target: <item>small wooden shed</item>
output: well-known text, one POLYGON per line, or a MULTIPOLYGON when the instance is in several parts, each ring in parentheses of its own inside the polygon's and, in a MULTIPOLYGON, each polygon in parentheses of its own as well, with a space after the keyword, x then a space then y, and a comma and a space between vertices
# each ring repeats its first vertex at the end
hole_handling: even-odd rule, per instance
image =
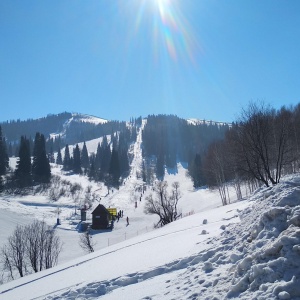
POLYGON ((82 208, 80 209, 81 213, 81 221, 86 221, 86 212, 87 214, 86 208, 82 208))
POLYGON ((92 213, 92 229, 106 229, 109 227, 110 219, 110 214, 109 212, 103 205, 99 204, 92 213))

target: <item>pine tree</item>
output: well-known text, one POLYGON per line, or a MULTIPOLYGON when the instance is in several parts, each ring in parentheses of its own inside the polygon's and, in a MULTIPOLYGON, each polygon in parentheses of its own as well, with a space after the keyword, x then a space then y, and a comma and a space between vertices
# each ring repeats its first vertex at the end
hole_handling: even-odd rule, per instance
POLYGON ((47 183, 50 181, 51 175, 51 171, 49 162, 48 158, 46 154, 46 148, 44 135, 37 132, 35 138, 34 143, 33 156, 32 171, 33 179, 37 182, 47 183))
POLYGON ((11 141, 9 144, 8 151, 8 156, 11 157, 13 156, 13 149, 11 141))
POLYGON ((59 148, 57 153, 56 164, 61 165, 63 165, 62 157, 60 148, 59 148))
POLYGON ((143 182, 147 182, 147 176, 145 164, 144 160, 143 159, 142 166, 142 176, 143 182))
POLYGON ((17 182, 17 184, 21 187, 30 186, 32 182, 31 173, 31 164, 30 145, 29 141, 26 137, 22 136, 21 138, 19 150, 19 159, 18 159, 16 168, 15 173, 15 178, 17 182))
POLYGON ((50 150, 48 156, 49 162, 51 163, 55 163, 54 152, 53 153, 53 148, 51 145, 50 150))
POLYGON ((0 194, 3 190, 3 180, 1 174, 0 177, 0 194))
POLYGON ((197 188, 202 186, 206 184, 204 175, 203 171, 202 162, 200 154, 196 154, 194 160, 193 160, 190 162, 188 167, 189 173, 190 174, 192 178, 194 183, 194 187, 197 188))
POLYGON ((114 149, 112 151, 110 163, 109 173, 111 176, 112 180, 112 184, 115 186, 119 186, 120 170, 120 165, 118 152, 114 149))
POLYGON ((6 171, 9 165, 9 159, 8 157, 6 144, 5 140, 2 135, 2 129, 0 125, 0 176, 6 174, 6 171))
POLYGON ((129 166, 129 162, 127 153, 128 152, 124 149, 118 151, 119 155, 120 169, 121 176, 122 175, 128 174, 130 168, 129 166))
POLYGON ((94 164, 95 170, 100 170, 101 166, 101 158, 103 153, 102 152, 102 146, 101 148, 100 143, 98 143, 95 159, 94 164))
POLYGON ((158 154, 156 165, 156 174, 158 178, 162 179, 164 176, 164 171, 165 173, 164 166, 164 157, 161 153, 159 156, 158 154))
POLYGON ((93 157, 92 156, 90 160, 91 162, 90 167, 88 175, 90 180, 92 179, 96 179, 96 175, 95 162, 95 158, 93 157))
POLYGON ((129 170, 129 161, 127 153, 128 151, 128 146, 130 138, 130 130, 126 130, 122 132, 121 131, 119 135, 118 150, 120 166, 120 171, 121 175, 123 175, 128 174, 129 170))
MULTIPOLYGON (((101 161, 101 172, 104 174, 109 172, 110 163, 111 159, 111 155, 112 155, 110 147, 107 142, 107 139, 106 142, 107 143, 103 142, 101 146, 102 150, 101 149, 102 154, 101 161)), ((104 141, 104 139, 102 140, 104 141)))
POLYGON ((82 170, 81 169, 81 163, 80 150, 78 144, 76 144, 76 146, 73 150, 73 169, 74 173, 79 174, 81 174, 82 170))
POLYGON ((88 169, 90 164, 89 161, 88 151, 87 150, 86 144, 84 141, 83 147, 81 153, 81 164, 83 168, 88 169))
POLYGON ((63 164, 63 169, 67 171, 71 170, 72 165, 69 149, 68 143, 65 147, 65 150, 63 164))
POLYGON ((101 158, 101 167, 100 169, 102 174, 107 174, 109 172, 111 157, 112 153, 110 147, 111 146, 108 146, 102 150, 103 154, 101 158))

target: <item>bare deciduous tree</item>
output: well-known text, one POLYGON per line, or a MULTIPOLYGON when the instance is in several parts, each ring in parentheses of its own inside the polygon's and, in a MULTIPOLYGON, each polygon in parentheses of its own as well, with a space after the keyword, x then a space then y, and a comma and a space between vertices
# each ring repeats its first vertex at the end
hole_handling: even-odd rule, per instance
POLYGON ((51 268, 56 265, 58 261, 58 257, 60 253, 62 248, 62 244, 60 241, 59 237, 57 236, 55 231, 49 227, 48 226, 48 230, 46 232, 46 240, 44 244, 44 265, 45 269, 47 269, 51 268))
POLYGON ((156 196, 155 199, 151 193, 146 199, 144 211, 147 214, 154 214, 158 215, 160 219, 156 225, 156 227, 165 225, 169 223, 174 221, 180 217, 177 207, 178 202, 181 197, 179 187, 179 183, 175 181, 172 185, 173 189, 172 190, 171 195, 168 195, 167 189, 168 185, 166 181, 158 181, 154 188, 156 196))
POLYGON ((7 245, 4 245, 2 249, 1 250, 1 260, 3 267, 3 271, 8 271, 10 276, 12 280, 14 280, 14 276, 13 271, 14 267, 10 258, 10 254, 9 249, 7 245))
POLYGON ((35 220, 33 223, 22 227, 18 225, 12 235, 8 239, 8 243, 1 250, 1 257, 3 266, 9 273, 11 278, 14 279, 14 272, 16 269, 21 278, 28 272, 36 272, 50 268, 57 264, 58 257, 62 247, 62 243, 54 230, 43 221, 39 221, 35 220))
POLYGON ((77 214, 77 207, 79 199, 79 196, 82 191, 82 189, 83 189, 81 185, 77 183, 76 183, 72 185, 70 189, 70 192, 74 201, 75 215, 77 214))
POLYGON ((41 255, 41 251, 40 246, 41 246, 39 230, 40 232, 40 226, 42 225, 39 221, 35 220, 33 223, 25 227, 28 229, 24 231, 25 235, 26 243, 27 256, 30 264, 34 272, 38 272, 38 271, 42 270, 42 264, 41 266, 42 261, 40 257, 41 255))
POLYGON ((204 169, 208 186, 211 188, 218 188, 218 189, 223 205, 227 205, 229 201, 230 202, 227 185, 230 177, 229 176, 230 172, 229 171, 229 166, 225 152, 225 142, 221 141, 212 144, 209 148, 206 157, 205 156, 204 169))
POLYGON ((90 234, 88 230, 87 231, 83 233, 80 235, 79 244, 83 250, 89 253, 95 252, 94 251, 94 247, 96 244, 93 240, 91 235, 90 234))
POLYGON ((274 185, 278 183, 282 175, 282 171, 285 166, 291 164, 294 158, 292 154, 291 139, 292 126, 291 119, 291 112, 285 109, 278 112, 263 103, 258 104, 254 103, 250 103, 248 108, 243 110, 240 121, 235 128, 236 132, 234 136, 239 147, 235 154, 239 163, 240 171, 245 174, 260 181, 268 187, 270 183, 274 185))
POLYGON ((13 270, 16 269, 21 277, 25 276, 26 270, 26 242, 24 238, 24 228, 18 225, 11 236, 8 239, 8 243, 2 249, 2 259, 5 268, 9 270, 9 271, 13 279, 13 270))

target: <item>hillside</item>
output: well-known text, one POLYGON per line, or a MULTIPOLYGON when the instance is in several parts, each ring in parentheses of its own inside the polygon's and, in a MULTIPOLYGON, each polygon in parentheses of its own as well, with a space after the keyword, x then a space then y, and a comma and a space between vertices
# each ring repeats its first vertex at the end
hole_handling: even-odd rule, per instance
POLYGON ((41 118, 24 120, 13 120, 0 123, 3 132, 8 146, 9 146, 9 152, 10 156, 17 155, 17 148, 21 136, 25 136, 31 139, 34 138, 37 131, 43 134, 47 139, 47 151, 51 150, 56 151, 67 144, 73 144, 101 137, 105 134, 110 134, 127 125, 125 122, 111 121, 94 116, 84 114, 64 112, 59 114, 51 114, 41 118))
POLYGON ((6 299, 230 299, 299 299, 299 244, 300 240, 299 221, 299 208, 300 176, 287 178, 275 188, 269 189, 264 188, 257 191, 248 199, 228 206, 211 209, 186 217, 163 228, 146 233, 116 244, 48 270, 22 278, 1 286, 0 293, 6 299), (208 220, 207 224, 202 224, 204 219, 208 220))
MULTIPOLYGON (((1 230, 1 243, 4 243, 16 224, 27 224, 34 218, 44 220, 56 229, 64 243, 58 266, 2 285, 0 289, 1 298, 6 299, 222 299, 230 298, 243 299, 300 299, 298 287, 299 265, 299 212, 300 176, 289 176, 274 188, 261 188, 248 198, 223 207, 217 193, 204 189, 194 189, 191 179, 186 176, 186 169, 181 163, 177 164, 176 171, 166 169, 164 179, 170 184, 179 180, 182 193, 179 206, 183 214, 183 218, 160 229, 152 229, 157 217, 144 214, 145 197, 152 191, 149 187, 141 199, 137 188, 142 184, 142 180, 138 175, 141 171, 142 156, 141 152, 142 133, 140 129, 135 143, 129 149, 133 159, 131 163, 131 173, 120 188, 107 193, 107 189, 102 183, 90 182, 83 175, 71 175, 62 171, 60 166, 52 164, 52 173, 71 183, 80 183, 84 191, 90 184, 92 192, 97 194, 101 204, 124 210, 124 217, 117 222, 113 231, 103 232, 93 231, 93 239, 96 243, 94 253, 86 255, 79 246, 78 216, 74 215, 75 206, 72 197, 63 197, 56 201, 51 201, 48 194, 20 197, 2 196, 0 203, 0 226, 6 230, 1 230), (56 226, 57 208, 61 209, 61 225, 56 226), (126 226, 125 216, 129 217, 130 225, 126 226), (205 218, 208 222, 203 224, 205 218)), ((89 152, 94 152, 99 140, 94 140, 87 144, 89 152)), ((99 203, 95 199, 93 208, 99 203)), ((231 200, 235 197, 231 192, 231 200)))

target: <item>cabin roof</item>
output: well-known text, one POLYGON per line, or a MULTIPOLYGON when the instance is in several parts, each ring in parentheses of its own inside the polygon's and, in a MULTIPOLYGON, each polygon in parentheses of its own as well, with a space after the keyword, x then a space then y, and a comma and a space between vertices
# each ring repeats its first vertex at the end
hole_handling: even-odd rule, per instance
POLYGON ((94 210, 92 213, 93 214, 102 214, 104 213, 108 215, 110 214, 108 210, 101 204, 99 204, 94 210))

